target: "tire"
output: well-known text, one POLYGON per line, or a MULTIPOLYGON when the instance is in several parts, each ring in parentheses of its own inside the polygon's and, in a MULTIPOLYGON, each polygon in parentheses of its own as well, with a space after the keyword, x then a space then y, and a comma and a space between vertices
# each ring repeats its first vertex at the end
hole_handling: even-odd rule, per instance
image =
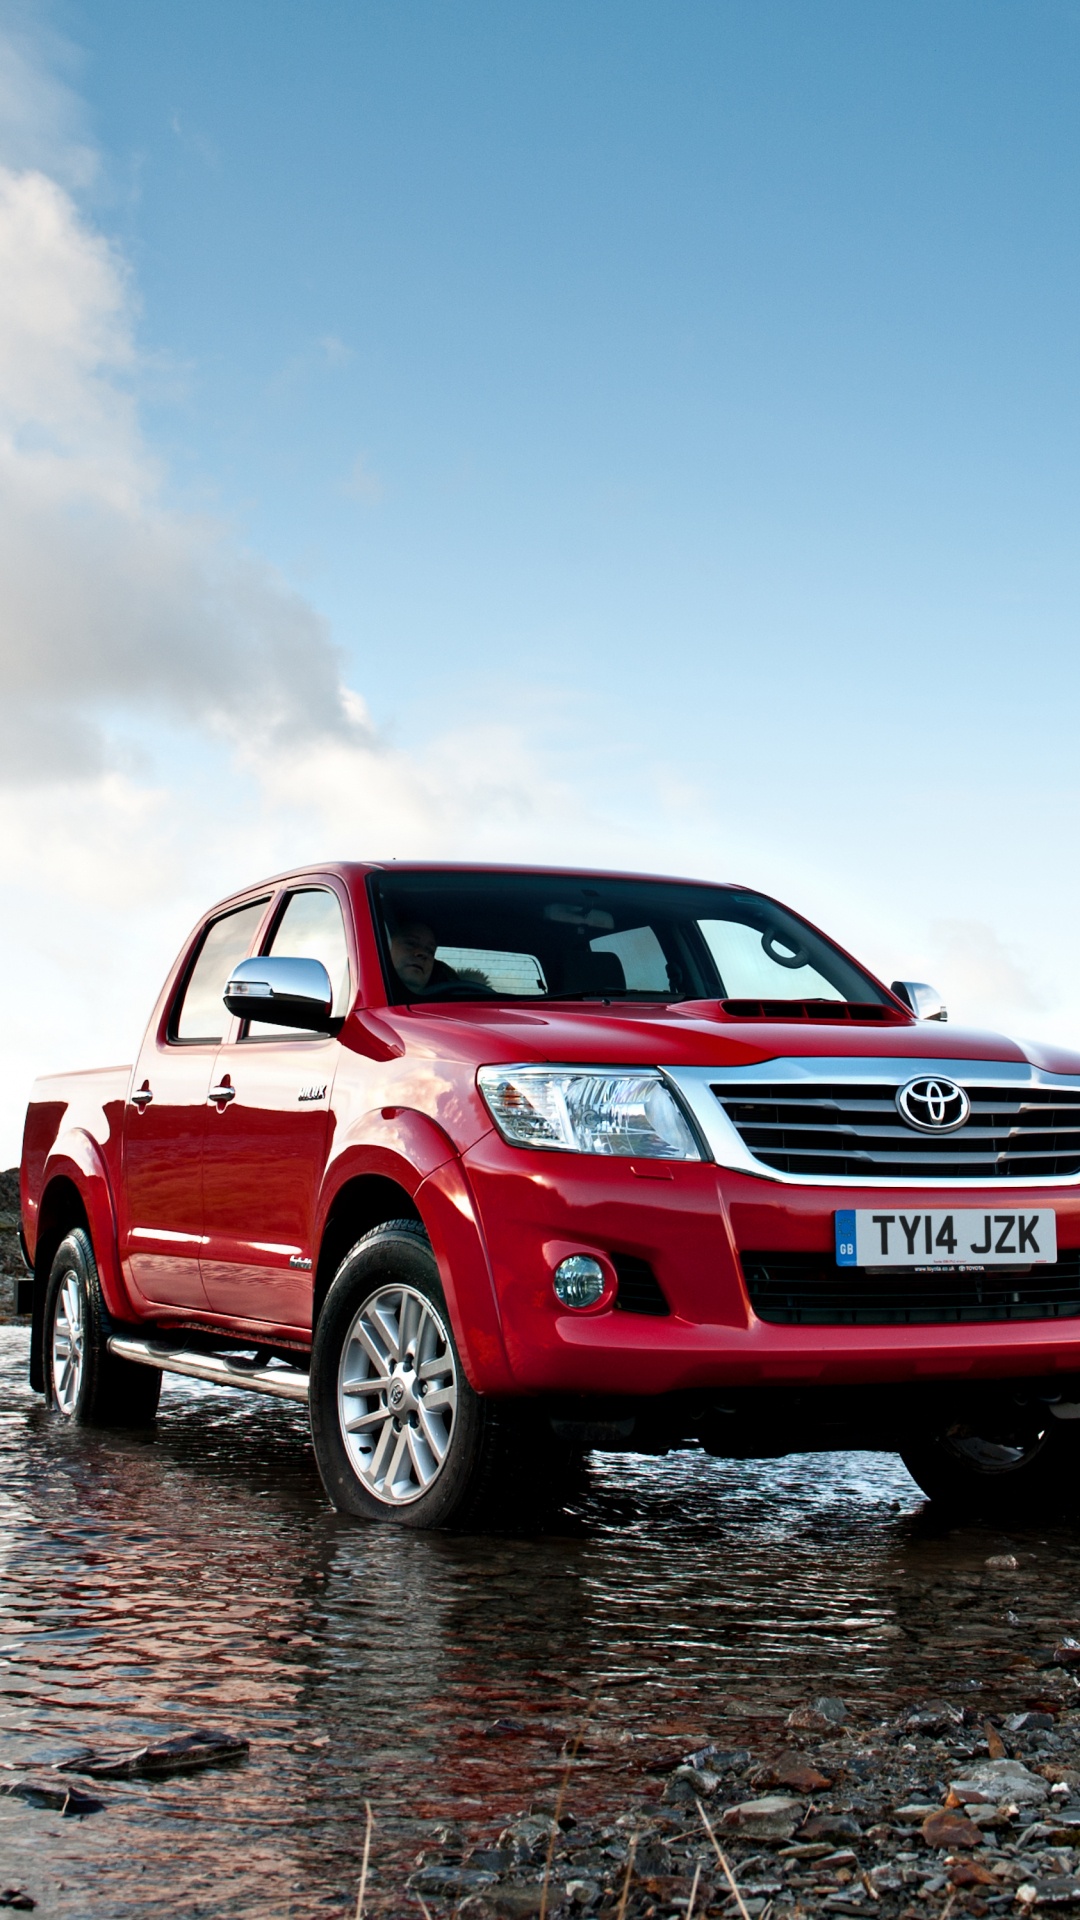
POLYGON ((558 1488, 559 1448, 531 1404, 495 1401, 475 1393, 460 1361, 431 1245, 420 1223, 412 1219, 387 1222, 366 1233, 347 1254, 330 1287, 316 1326, 311 1359, 310 1412, 314 1449, 323 1485, 334 1508, 353 1516, 420 1529, 478 1526, 520 1517, 558 1488))
POLYGON ((904 1466, 929 1498, 943 1507, 991 1520, 1016 1520, 1037 1514, 1075 1510, 1080 1503, 1080 1438, 1075 1423, 1057 1420, 1047 1405, 1037 1402, 1002 1401, 993 1407, 974 1408, 918 1436, 900 1450, 904 1466))
POLYGON ((95 1427, 141 1427, 153 1424, 161 1388, 161 1372, 115 1358, 107 1348, 112 1326, 101 1291, 89 1234, 78 1227, 65 1238, 54 1257, 47 1285, 44 1319, 44 1362, 46 1398, 52 1411, 76 1425, 95 1427))

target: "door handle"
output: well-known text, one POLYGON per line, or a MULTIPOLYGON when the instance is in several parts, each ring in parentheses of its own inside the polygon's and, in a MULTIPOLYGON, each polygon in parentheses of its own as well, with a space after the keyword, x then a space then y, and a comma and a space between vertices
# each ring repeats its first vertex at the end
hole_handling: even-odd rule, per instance
POLYGON ((226 1081, 221 1083, 217 1087, 211 1088, 208 1097, 209 1101, 217 1103, 226 1103, 232 1101, 236 1096, 236 1092, 233 1086, 226 1081))
POLYGON ((154 1094, 147 1083, 141 1088, 133 1091, 129 1097, 130 1103, 136 1106, 141 1113, 152 1100, 154 1094))

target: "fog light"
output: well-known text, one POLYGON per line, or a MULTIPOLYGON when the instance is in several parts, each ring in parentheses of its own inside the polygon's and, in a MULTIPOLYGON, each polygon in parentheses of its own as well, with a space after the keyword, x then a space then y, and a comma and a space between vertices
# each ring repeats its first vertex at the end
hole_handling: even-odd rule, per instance
POLYGON ((601 1299, 607 1284, 603 1268, 596 1259, 583 1255, 574 1255, 562 1260, 556 1268, 554 1276, 554 1289, 559 1300, 565 1306, 578 1309, 591 1307, 601 1299))

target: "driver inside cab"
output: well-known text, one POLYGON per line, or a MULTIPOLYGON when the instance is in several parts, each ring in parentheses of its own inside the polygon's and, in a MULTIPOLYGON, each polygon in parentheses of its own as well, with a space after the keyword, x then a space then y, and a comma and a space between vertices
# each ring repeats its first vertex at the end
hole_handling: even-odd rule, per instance
POLYGON ((469 997, 473 994, 491 995, 492 989, 486 974, 475 968, 457 969, 436 958, 437 940, 432 928, 424 920, 404 921, 389 937, 390 960, 398 980, 412 995, 433 996, 451 982, 459 988, 459 996, 469 997))
POLYGON ((403 984, 415 991, 424 992, 431 983, 434 970, 437 943, 432 928, 421 922, 406 922, 392 936, 390 942, 390 959, 396 973, 403 984))

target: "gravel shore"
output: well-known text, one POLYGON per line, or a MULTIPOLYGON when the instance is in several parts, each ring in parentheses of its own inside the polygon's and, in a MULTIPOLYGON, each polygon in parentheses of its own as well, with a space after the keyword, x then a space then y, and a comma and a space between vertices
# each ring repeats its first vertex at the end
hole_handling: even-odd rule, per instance
MULTIPOLYGON (((1000 1719, 950 1700, 916 1702, 892 1720, 874 1721, 832 1697, 795 1707, 785 1719, 725 1721, 724 1741, 687 1754, 660 1751, 642 1763, 640 1795, 609 1818, 577 1821, 573 1813, 573 1754, 564 1793, 532 1805, 482 1846, 465 1850, 452 1826, 418 1860, 407 1889, 430 1908, 482 1920, 546 1913, 616 1913, 624 1920, 711 1913, 766 1915, 875 1914, 886 1920, 948 1914, 1080 1908, 1080 1709, 1072 1667, 1080 1661, 1080 1645, 1068 1637, 1043 1650, 1031 1707, 1000 1719)), ((1013 1555, 990 1557, 988 1573, 1006 1585, 1019 1569, 1013 1555)), ((384 1912, 408 1910, 380 1889, 371 1904, 384 1912)))
POLYGON ((19 1175, 17 1167, 0 1172, 0 1325, 14 1321, 15 1277, 26 1277, 18 1240, 19 1216, 19 1175))

